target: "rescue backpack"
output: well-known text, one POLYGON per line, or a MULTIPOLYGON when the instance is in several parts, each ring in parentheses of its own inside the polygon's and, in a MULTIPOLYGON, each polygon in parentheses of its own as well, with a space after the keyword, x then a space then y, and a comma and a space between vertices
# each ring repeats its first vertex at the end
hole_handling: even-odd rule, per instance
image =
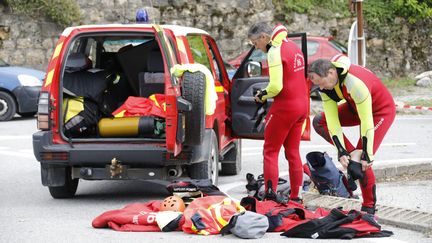
POLYGON ((307 154, 306 156, 307 164, 310 170, 311 174, 311 179, 314 183, 318 190, 320 194, 342 197, 347 198, 352 197, 352 191, 347 188, 348 182, 343 172, 338 169, 333 162, 330 156, 326 153, 314 151, 307 154))
POLYGON ((91 99, 80 96, 82 97, 68 97, 63 99, 63 110, 64 132, 65 136, 70 137, 86 137, 97 134, 97 130, 96 126, 98 122, 101 117, 101 113, 99 111, 98 104, 94 102, 91 99))

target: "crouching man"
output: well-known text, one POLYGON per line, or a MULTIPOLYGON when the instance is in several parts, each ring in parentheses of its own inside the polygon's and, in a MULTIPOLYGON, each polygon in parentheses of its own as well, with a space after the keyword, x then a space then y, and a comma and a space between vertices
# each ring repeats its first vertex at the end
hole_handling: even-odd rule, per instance
POLYGON ((329 60, 320 59, 313 62, 308 70, 308 77, 315 85, 319 86, 324 111, 314 117, 313 124, 315 131, 327 141, 335 145, 338 151, 338 159, 344 168, 348 168, 349 160, 359 161, 362 165, 363 177, 360 181, 360 186, 362 191, 363 201, 361 210, 371 214, 375 214, 376 194, 375 176, 372 167, 374 156, 384 137, 394 120, 395 116, 395 103, 390 93, 378 77, 366 68, 352 64, 346 56, 338 55, 329 60), (355 126, 360 125, 360 136, 355 147, 353 146, 343 133, 341 127, 355 126), (339 104, 337 103, 343 100, 347 102, 339 104))

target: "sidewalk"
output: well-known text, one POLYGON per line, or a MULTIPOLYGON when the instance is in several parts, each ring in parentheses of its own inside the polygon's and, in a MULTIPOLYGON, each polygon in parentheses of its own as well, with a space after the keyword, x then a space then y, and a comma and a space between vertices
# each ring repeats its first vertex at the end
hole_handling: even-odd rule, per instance
MULTIPOLYGON (((409 209, 402 207, 396 206, 392 203, 389 205, 380 204, 380 200, 378 200, 377 207, 377 215, 380 223, 396 226, 402 228, 424 233, 428 237, 432 237, 432 211, 409 209)), ((389 178, 406 175, 410 175, 422 172, 432 172, 432 158, 428 161, 413 161, 409 162, 402 160, 399 162, 394 160, 391 162, 385 162, 374 165, 374 170, 377 180, 384 181, 389 178)), ((311 207, 323 207, 329 209, 342 206, 344 210, 359 209, 361 206, 361 201, 359 200, 320 195, 312 192, 305 192, 304 197, 305 205, 311 207)), ((413 192, 413 186, 402 182, 394 189, 380 191, 377 197, 383 197, 397 195, 391 200, 386 200, 397 204, 412 205, 414 201, 420 199, 427 200, 417 188, 413 192), (416 194, 418 197, 411 196, 416 194), (382 195, 387 193, 389 195, 382 195)), ((429 188, 432 184, 432 182, 428 182, 429 187, 423 189, 424 193, 430 193, 429 188)), ((429 206, 432 202, 421 202, 429 206)), ((398 181, 387 183, 390 185, 398 181)), ((378 183, 378 188, 383 184, 378 183)))

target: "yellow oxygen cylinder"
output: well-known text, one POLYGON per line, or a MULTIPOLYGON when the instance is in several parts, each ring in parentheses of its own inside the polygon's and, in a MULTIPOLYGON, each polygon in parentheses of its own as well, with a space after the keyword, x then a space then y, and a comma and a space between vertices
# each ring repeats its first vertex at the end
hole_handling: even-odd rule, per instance
POLYGON ((147 137, 153 135, 154 133, 155 124, 154 117, 116 117, 112 118, 101 118, 98 124, 99 134, 102 137, 147 137))

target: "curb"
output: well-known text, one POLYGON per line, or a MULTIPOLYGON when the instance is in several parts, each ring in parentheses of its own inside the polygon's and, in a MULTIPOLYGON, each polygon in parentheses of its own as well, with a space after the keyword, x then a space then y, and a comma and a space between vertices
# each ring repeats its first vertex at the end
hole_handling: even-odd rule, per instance
POLYGON ((421 110, 432 111, 432 107, 416 106, 407 105, 402 102, 396 102, 396 108, 406 109, 417 110, 421 110))
POLYGON ((401 176, 399 175, 411 174, 420 173, 418 172, 432 171, 432 161, 430 162, 424 162, 416 164, 400 165, 388 166, 380 168, 373 168, 374 172, 375 175, 377 179, 384 179, 388 177, 401 176))
MULTIPOLYGON (((377 204, 376 206, 377 210, 376 215, 378 217, 378 221, 384 224, 391 225, 401 228, 424 233, 426 237, 432 237, 432 212, 428 212, 384 205, 377 204)), ((361 201, 357 199, 352 199, 322 195, 310 192, 303 192, 303 198, 305 206, 314 208, 315 207, 321 207, 326 209, 330 209, 340 207, 344 210, 359 210, 361 207, 361 201)), ((377 179, 384 179, 384 178, 410 174, 414 174, 419 172, 432 171, 432 162, 406 165, 398 165, 379 168, 373 168, 377 179)))
MULTIPOLYGON (((376 206, 377 210, 376 214, 379 222, 388 225, 392 225, 401 228, 423 233, 429 238, 432 234, 432 213, 427 212, 396 207, 377 204, 376 206)), ((339 208, 339 207, 346 211, 353 210, 359 210, 361 206, 361 201, 356 199, 350 199, 317 194, 308 192, 303 193, 304 206, 309 207, 321 207, 326 209, 339 208)))

